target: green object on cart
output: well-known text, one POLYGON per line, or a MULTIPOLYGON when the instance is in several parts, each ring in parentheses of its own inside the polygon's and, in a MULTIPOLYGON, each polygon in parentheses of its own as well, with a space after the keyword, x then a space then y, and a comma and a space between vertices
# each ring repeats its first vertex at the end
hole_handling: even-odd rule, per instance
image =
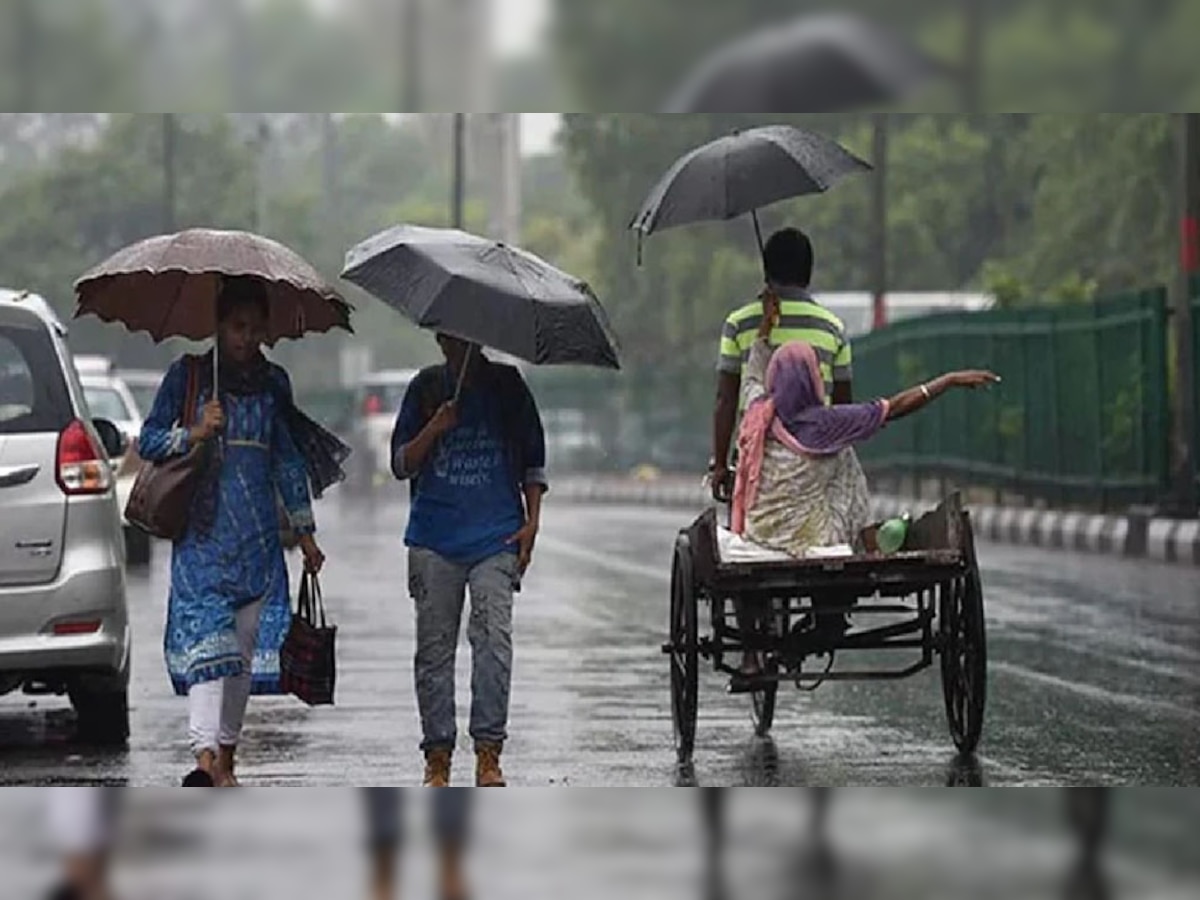
POLYGON ((879 550, 885 555, 892 555, 900 552, 906 542, 911 522, 911 517, 908 513, 901 517, 888 520, 880 526, 877 539, 879 550))

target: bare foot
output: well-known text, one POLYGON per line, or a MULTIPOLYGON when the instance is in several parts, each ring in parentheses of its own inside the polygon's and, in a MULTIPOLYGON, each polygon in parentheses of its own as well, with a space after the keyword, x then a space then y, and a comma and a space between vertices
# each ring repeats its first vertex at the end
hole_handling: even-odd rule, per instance
POLYGON ((235 774, 236 757, 236 747, 221 747, 214 777, 217 788, 234 788, 240 786, 235 774))

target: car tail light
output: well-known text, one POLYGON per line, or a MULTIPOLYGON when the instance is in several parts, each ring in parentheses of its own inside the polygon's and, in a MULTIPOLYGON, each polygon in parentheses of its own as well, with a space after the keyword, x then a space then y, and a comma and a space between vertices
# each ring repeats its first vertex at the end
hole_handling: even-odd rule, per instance
POLYGON ((112 486, 112 475, 103 453, 82 421, 75 420, 60 434, 57 452, 57 480, 60 488, 69 496, 105 494, 112 486))
POLYGON ((75 622, 66 622, 56 623, 53 628, 53 633, 57 636, 72 636, 92 634, 99 632, 102 624, 100 621, 77 621, 75 622))
POLYGON ((382 406, 381 399, 376 395, 369 395, 366 399, 364 405, 364 412, 366 416, 371 416, 380 414, 382 410, 382 406))

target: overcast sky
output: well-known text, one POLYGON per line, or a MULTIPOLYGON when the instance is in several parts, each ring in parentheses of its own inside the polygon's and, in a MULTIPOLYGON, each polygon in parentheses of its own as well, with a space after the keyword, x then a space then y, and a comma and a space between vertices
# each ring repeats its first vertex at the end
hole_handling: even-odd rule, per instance
MULTIPOLYGON (((549 8, 549 0, 493 0, 495 5, 494 22, 496 46, 502 55, 522 55, 536 49, 542 37, 542 32, 547 23, 549 8)), ((541 153, 551 149, 553 137, 558 127, 559 119, 557 114, 538 113, 524 115, 522 125, 524 150, 528 153, 541 153)))
POLYGON ((493 17, 496 45, 500 52, 507 55, 517 55, 526 53, 536 48, 542 36, 542 31, 547 23, 549 8, 549 0, 493 0, 495 13, 493 17))

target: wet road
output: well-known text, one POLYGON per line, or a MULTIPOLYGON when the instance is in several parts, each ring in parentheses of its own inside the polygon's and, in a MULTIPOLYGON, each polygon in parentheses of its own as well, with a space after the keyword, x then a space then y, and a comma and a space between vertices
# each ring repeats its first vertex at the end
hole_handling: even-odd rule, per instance
MULTIPOLYGON (((732 898, 752 900, 840 897, 858 900, 960 900, 965 897, 1025 900, 1124 898, 1163 900, 1197 896, 1200 880, 1192 839, 1200 806, 1194 792, 1119 791, 1113 811, 1114 833, 1100 864, 1083 883, 1073 878, 1078 845, 1063 823, 1060 791, 958 792, 847 790, 835 792, 824 838, 829 867, 816 867, 818 841, 806 817, 808 798, 800 791, 736 791, 729 804, 723 878, 732 898), (1080 883, 1091 888, 1082 894, 1067 891, 1080 883)), ((245 791, 214 801, 212 795, 157 790, 124 792, 118 826, 117 895, 128 900, 189 900, 202 897, 310 898, 366 896, 362 798, 352 791, 305 789, 289 791, 245 791)), ((705 846, 696 792, 644 789, 576 792, 550 790, 476 793, 467 863, 476 896, 490 900, 551 897, 686 900, 703 897, 705 846)), ((19 789, 8 793, 0 813, 0 868, 9 897, 39 897, 54 872, 37 827, 47 793, 19 789)), ((427 792, 409 791, 409 843, 402 867, 404 896, 434 896, 427 792)))
MULTIPOLYGON (((772 743, 753 740, 744 698, 727 697, 720 678, 703 672, 695 779, 700 785, 1034 785, 1121 784, 1164 786, 1200 785, 1200 581, 1194 571, 986 545, 982 548, 991 658, 989 709, 978 766, 955 764, 935 670, 898 684, 831 684, 810 695, 783 689, 772 743)), ((670 786, 678 781, 672 745, 666 660, 661 656, 671 544, 686 515, 643 509, 557 507, 549 503, 534 570, 517 602, 515 681, 507 769, 514 786, 670 786)), ((401 501, 360 508, 332 499, 318 510, 329 566, 322 584, 339 627, 339 703, 335 709, 309 710, 289 699, 252 700, 242 762, 245 781, 257 785, 416 784, 421 770, 411 672, 413 629, 401 536, 406 510, 401 501)), ((187 767, 185 704, 171 696, 159 652, 167 582, 167 551, 160 547, 151 571, 130 578, 135 647, 131 746, 126 754, 97 754, 72 743, 73 722, 65 701, 9 696, 0 700, 0 782, 10 784, 97 783, 170 786, 187 767)), ((461 653, 458 695, 465 702, 470 655, 461 653)))

